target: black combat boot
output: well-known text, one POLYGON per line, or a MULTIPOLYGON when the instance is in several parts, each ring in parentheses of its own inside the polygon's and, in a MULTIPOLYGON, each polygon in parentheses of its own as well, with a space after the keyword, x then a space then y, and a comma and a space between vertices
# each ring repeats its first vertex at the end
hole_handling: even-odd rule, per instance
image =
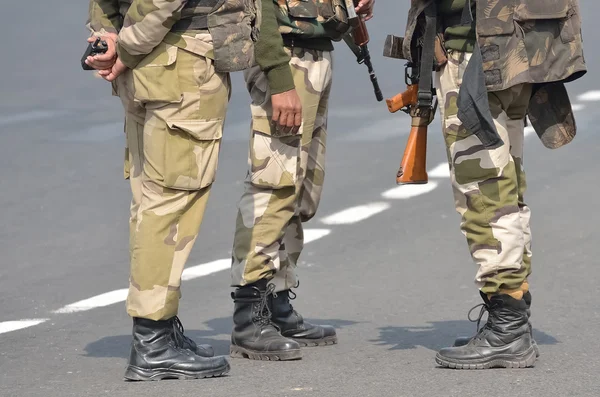
POLYGON ((177 346, 189 350, 202 357, 214 357, 214 351, 211 345, 205 344, 197 345, 193 340, 188 337, 184 335, 184 330, 183 326, 177 315, 171 319, 173 325, 173 329, 177 336, 177 340, 181 342, 179 346, 177 346))
POLYGON ((234 302, 234 313, 233 318, 234 326, 231 337, 230 356, 237 358, 246 358, 256 360, 292 360, 301 358, 300 346, 297 342, 283 337, 271 320, 271 311, 269 305, 270 296, 275 288, 271 283, 267 288, 267 280, 261 280, 254 284, 238 288, 231 295, 234 302))
POLYGON ((138 381, 170 379, 174 378, 181 379, 191 379, 221 376, 230 371, 230 366, 225 357, 201 357, 186 349, 179 347, 183 344, 173 327, 173 320, 156 321, 139 318, 133 318, 133 340, 130 355, 129 364, 126 370, 125 379, 138 381))
POLYGON ((274 324, 280 329, 283 336, 292 339, 297 342, 302 346, 317 346, 332 345, 337 343, 337 338, 335 329, 331 326, 314 325, 304 321, 302 316, 294 310, 289 299, 294 300, 296 296, 294 292, 286 290, 277 293, 272 296, 272 319, 274 324), (294 296, 290 298, 290 293, 294 296))
MULTIPOLYGON (((523 301, 524 299, 527 306, 527 312, 528 320, 531 316, 531 309, 530 311, 531 303, 531 295, 528 290, 523 296, 523 301)), ((456 338, 453 346, 463 346, 467 344, 473 337, 469 337, 464 336, 456 338)), ((536 342, 533 337, 532 328, 531 322, 529 322, 529 329, 531 336, 532 343, 536 354, 537 359, 540 355, 539 348, 536 342)), ((469 321, 478 321, 482 316, 485 309, 485 304, 482 307, 482 312, 481 312, 478 320, 471 320, 469 316, 469 321)), ((481 306, 479 305, 470 310, 471 311, 477 307, 481 306)))
POLYGON ((485 294, 480 292, 489 315, 486 323, 466 345, 462 346, 445 348, 439 351, 436 357, 436 362, 444 367, 463 369, 514 368, 523 368, 533 366, 536 360, 534 347, 531 341, 527 311, 527 306, 523 298, 518 300, 506 294, 493 295, 489 300, 485 294))

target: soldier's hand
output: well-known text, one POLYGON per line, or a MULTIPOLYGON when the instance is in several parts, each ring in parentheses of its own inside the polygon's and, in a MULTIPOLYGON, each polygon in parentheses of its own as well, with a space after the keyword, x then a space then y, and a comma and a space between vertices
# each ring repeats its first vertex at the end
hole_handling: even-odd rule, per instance
POLYGON ((360 15, 364 15, 364 20, 366 21, 370 20, 373 16, 373 9, 375 2, 375 0, 360 0, 358 5, 355 9, 356 13, 360 15))
POLYGON ((101 70, 98 73, 102 78, 110 82, 114 81, 117 77, 127 70, 127 67, 123 64, 119 58, 117 58, 116 61, 112 67, 112 68, 101 70))
POLYGON ((302 122, 302 107, 300 99, 295 89, 294 89, 281 93, 272 95, 271 100, 273 111, 272 120, 277 126, 285 131, 289 131, 293 134, 297 133, 302 122))
MULTIPOLYGON (((90 66, 97 70, 103 70, 112 68, 112 67, 116 61, 117 57, 116 47, 117 35, 113 33, 108 33, 100 38, 107 43, 107 51, 103 54, 97 54, 93 56, 87 56, 85 63, 90 66)), ((87 39, 88 43, 93 43, 97 38, 92 36, 87 39)))

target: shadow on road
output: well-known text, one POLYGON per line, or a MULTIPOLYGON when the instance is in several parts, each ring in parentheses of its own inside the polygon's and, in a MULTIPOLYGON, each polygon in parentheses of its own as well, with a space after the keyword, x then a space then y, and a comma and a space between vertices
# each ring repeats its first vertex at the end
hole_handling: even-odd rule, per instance
MULTIPOLYGON (((198 344, 209 344, 214 347, 215 355, 228 355, 230 343, 229 337, 233 326, 232 317, 223 317, 209 320, 205 324, 207 329, 203 330, 195 330, 185 329, 185 335, 191 338, 198 344), (219 339, 213 339, 216 337, 222 337, 219 339)), ((108 336, 87 345, 84 349, 85 353, 84 357, 121 358, 128 358, 132 339, 131 335, 117 335, 113 336, 108 336)), ((336 319, 304 319, 313 324, 331 325, 338 329, 355 324, 357 322, 348 320, 336 319)))
MULTIPOLYGON (((455 338, 459 336, 471 336, 475 334, 476 330, 476 326, 472 323, 466 320, 448 321, 430 322, 431 325, 420 327, 400 327, 390 326, 378 328, 380 333, 379 338, 371 341, 381 346, 390 346, 389 350, 397 350, 412 349, 421 346, 437 352, 442 348, 451 346, 454 342, 455 338)), ((559 342, 556 338, 534 328, 533 331, 534 338, 539 345, 551 345, 559 342)))

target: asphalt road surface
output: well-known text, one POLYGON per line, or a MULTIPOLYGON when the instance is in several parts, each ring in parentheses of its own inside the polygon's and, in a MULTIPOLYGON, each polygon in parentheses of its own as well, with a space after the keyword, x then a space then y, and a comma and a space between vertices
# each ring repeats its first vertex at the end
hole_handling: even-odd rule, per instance
MULTIPOLYGON (((594 1, 582 1, 588 75, 568 87, 577 110, 578 136, 571 144, 554 152, 544 148, 534 133, 527 135, 525 155, 533 229, 532 320, 541 355, 534 368, 519 370, 458 371, 436 368, 435 351, 452 343, 455 336, 472 334, 476 327, 466 319, 467 310, 480 302, 473 280, 476 270, 470 259, 454 208, 438 118, 430 130, 428 158, 430 184, 416 188, 395 186, 395 175, 407 138, 409 119, 404 115, 388 113, 384 103, 376 103, 365 67, 357 64, 343 42, 336 46, 334 93, 331 102, 326 184, 319 213, 307 226, 308 243, 298 266, 301 283, 294 306, 308 319, 337 327, 339 345, 305 349, 301 362, 265 362, 231 359, 232 369, 227 377, 206 380, 127 383, 122 380, 131 336, 131 321, 123 309, 128 276, 127 220, 130 191, 122 175, 123 141, 122 110, 107 83, 80 69, 79 60, 85 47, 86 1, 64 0, 57 2, 4 2, 0 14, 0 211, 0 396, 439 396, 600 396, 598 330, 600 326, 598 236, 600 113, 596 110, 600 98, 599 51, 592 38, 599 35, 600 4, 594 1)), ((245 173, 249 118, 248 99, 240 73, 233 75, 233 89, 218 174, 204 223, 186 270, 180 314, 188 335, 200 342, 213 344, 218 354, 228 354, 232 308, 228 268, 236 211, 245 173)), ((379 1, 369 26, 374 66, 386 98, 403 89, 403 62, 381 57, 385 35, 403 33, 408 2, 379 1)))

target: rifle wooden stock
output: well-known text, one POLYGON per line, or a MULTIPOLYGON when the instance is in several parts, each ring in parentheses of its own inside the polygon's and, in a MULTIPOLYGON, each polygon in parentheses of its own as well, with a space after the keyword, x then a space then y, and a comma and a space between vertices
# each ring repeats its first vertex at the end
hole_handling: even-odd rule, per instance
POLYGON ((345 0, 348 11, 349 20, 348 21, 352 29, 352 35, 354 39, 355 44, 360 47, 368 44, 370 39, 369 34, 362 16, 356 14, 354 8, 358 6, 360 0, 345 0))
POLYGON ((414 84, 408 86, 407 90, 394 96, 394 97, 390 99, 386 99, 388 110, 392 113, 394 113, 409 105, 417 105, 418 84, 414 84))
POLYGON ((426 170, 427 138, 427 131, 429 120, 422 117, 411 114, 412 118, 411 129, 403 157, 396 177, 396 181, 398 185, 409 184, 426 184, 428 181, 428 176, 426 170))

